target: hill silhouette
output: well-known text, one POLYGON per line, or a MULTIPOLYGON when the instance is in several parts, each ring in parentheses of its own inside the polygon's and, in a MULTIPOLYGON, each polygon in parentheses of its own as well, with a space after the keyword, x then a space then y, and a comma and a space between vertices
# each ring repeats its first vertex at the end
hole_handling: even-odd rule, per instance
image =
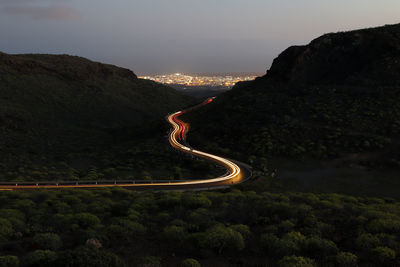
POLYGON ((261 79, 294 84, 331 84, 373 86, 374 85, 380 86, 387 85, 389 86, 400 85, 400 24, 381 27, 337 33, 332 33, 324 35, 314 40, 310 44, 303 46, 294 46, 287 49, 276 58, 267 74, 261 79))
MULTIPOLYGON (((320 168, 325 171, 317 177, 332 175, 326 173, 327 166, 345 168, 358 173, 352 177, 371 176, 371 170, 380 170, 380 174, 374 174, 371 178, 377 186, 373 189, 367 188, 373 194, 383 186, 392 195, 398 194, 392 189, 397 183, 391 178, 385 183, 380 183, 378 176, 382 176, 382 170, 398 171, 400 166, 399 140, 400 128, 400 24, 375 28, 344 32, 326 34, 314 40, 308 45, 290 47, 276 58, 267 74, 253 81, 239 83, 229 92, 222 94, 211 105, 187 115, 187 119, 192 123, 192 131, 188 141, 197 146, 208 142, 206 149, 214 149, 215 152, 230 155, 239 152, 236 156, 253 163, 261 169, 274 168, 281 165, 273 161, 282 161, 298 164, 300 160, 307 162, 326 162, 320 168)), ((326 190, 342 191, 346 188, 355 191, 355 183, 348 187, 350 181, 343 179, 340 188, 331 186, 326 190)), ((327 179, 314 179, 310 182, 326 183, 327 179)), ((308 173, 303 176, 314 177, 316 173, 308 173)), ((305 164, 300 164, 303 169, 305 164)))
MULTIPOLYGON (((192 103, 192 99, 179 93, 173 89, 151 81, 139 79, 131 70, 90 61, 80 57, 64 55, 11 55, 0 53, 0 167, 2 180, 21 180, 66 179, 88 177, 89 172, 94 170, 100 172, 99 168, 111 169, 120 166, 129 174, 128 170, 134 169, 138 172, 145 169, 144 165, 151 162, 147 147, 156 147, 158 142, 164 143, 164 134, 169 127, 163 118, 166 114, 192 103), (128 157, 132 162, 128 163, 128 157)), ((156 155, 163 149, 155 149, 153 159, 161 160, 162 155, 156 155)), ((109 173, 108 178, 115 178, 115 171, 109 173)), ((150 174, 145 174, 137 178, 143 178, 150 174)), ((166 140, 164 145, 169 149, 166 140)))

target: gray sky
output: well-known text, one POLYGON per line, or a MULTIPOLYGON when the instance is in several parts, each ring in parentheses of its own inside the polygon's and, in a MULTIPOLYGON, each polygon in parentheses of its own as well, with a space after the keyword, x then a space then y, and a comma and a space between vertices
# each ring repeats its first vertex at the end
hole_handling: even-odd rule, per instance
POLYGON ((82 56, 94 60, 130 68, 138 74, 178 72, 265 72, 275 57, 288 46, 296 44, 305 44, 324 33, 396 23, 400 23, 400 0, 337 0, 333 1, 313 0, 112 0, 0 0, 0 51, 8 53, 63 53, 82 56))

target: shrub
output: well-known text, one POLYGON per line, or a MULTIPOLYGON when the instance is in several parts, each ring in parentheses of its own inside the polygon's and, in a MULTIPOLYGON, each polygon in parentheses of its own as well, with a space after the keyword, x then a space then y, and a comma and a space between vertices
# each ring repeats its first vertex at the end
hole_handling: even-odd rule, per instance
POLYGON ((172 226, 168 226, 164 228, 163 233, 166 238, 175 241, 182 241, 185 237, 187 233, 186 232, 184 228, 185 227, 173 225, 172 226))
POLYGON ((48 250, 37 250, 30 253, 25 257, 24 262, 26 266, 33 267, 50 267, 55 266, 55 262, 57 258, 57 254, 55 252, 48 250))
POLYGON ((44 233, 40 234, 36 234, 33 238, 33 243, 41 249, 48 250, 54 250, 52 251, 59 249, 62 245, 62 241, 60 237, 56 234, 52 233, 44 233))
POLYGON ((239 232, 233 230, 222 225, 218 225, 206 231, 203 242, 203 247, 210 248, 216 250, 220 254, 227 249, 235 251, 239 251, 244 249, 245 245, 244 240, 242 236, 239 232))
POLYGON ((161 267, 161 263, 160 258, 152 256, 147 256, 140 259, 138 264, 136 265, 139 267, 161 267))
POLYGON ((14 256, 0 256, 0 267, 18 267, 19 265, 19 261, 18 257, 14 256))
POLYGON ((190 258, 184 260, 180 263, 180 267, 201 267, 201 265, 197 260, 190 258))
POLYGON ((396 252, 393 250, 387 247, 377 247, 372 250, 372 258, 375 262, 381 266, 394 266, 393 263, 396 257, 396 252))
POLYGON ((60 256, 56 266, 65 267, 124 267, 125 265, 121 259, 115 254, 91 247, 80 247, 73 250, 63 252, 60 256))
POLYGON ((293 255, 291 256, 286 256, 281 259, 278 263, 279 266, 282 267, 312 267, 316 266, 313 260, 305 257, 298 257, 293 255))
POLYGON ((357 262, 358 260, 357 256, 349 252, 340 252, 336 257, 336 261, 338 265, 338 266, 347 267, 353 267, 357 266, 357 262))

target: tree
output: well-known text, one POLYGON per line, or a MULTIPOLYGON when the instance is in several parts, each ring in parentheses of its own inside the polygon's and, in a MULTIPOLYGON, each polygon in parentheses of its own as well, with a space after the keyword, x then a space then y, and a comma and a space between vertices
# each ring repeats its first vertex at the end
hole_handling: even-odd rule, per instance
POLYGON ((336 257, 336 261, 338 265, 338 266, 347 267, 353 267, 357 266, 357 262, 358 260, 357 256, 349 252, 340 252, 336 257))
POLYGON ((399 220, 393 219, 386 219, 382 218, 380 219, 375 219, 370 222, 367 226, 368 230, 374 233, 385 233, 383 232, 390 233, 399 233, 400 231, 400 224, 399 220))
POLYGON ((377 247, 371 250, 372 254, 371 259, 376 262, 379 266, 394 266, 394 261, 396 257, 396 252, 393 250, 387 247, 377 247))
POLYGON ((332 255, 336 255, 338 253, 338 249, 336 245, 333 241, 316 237, 312 237, 306 241, 306 251, 307 249, 309 255, 317 255, 322 258, 328 256, 332 255))
POLYGON ((80 226, 84 229, 88 229, 89 228, 94 227, 100 224, 100 219, 96 216, 92 214, 88 213, 79 213, 74 216, 74 221, 80 226))
POLYGON ((378 237, 369 233, 364 233, 359 236, 358 237, 355 242, 358 248, 365 249, 373 248, 379 245, 380 241, 378 237))
POLYGON ((201 267, 201 265, 197 260, 190 258, 184 260, 180 263, 180 267, 201 267))
POLYGON ((191 208, 207 208, 211 206, 212 202, 208 199, 206 195, 197 193, 187 192, 189 193, 185 193, 182 198, 182 202, 184 205, 185 206, 191 208))
POLYGON ((160 194, 160 196, 157 202, 160 206, 165 208, 169 208, 173 206, 177 206, 180 205, 181 201, 181 197, 182 193, 180 192, 167 192, 169 193, 160 194))
POLYGON ((50 267, 55 266, 55 262, 57 258, 57 254, 55 252, 48 250, 37 250, 30 253, 25 257, 24 262, 25 265, 31 267, 50 267))
POLYGON ((128 219, 117 219, 108 227, 108 231, 111 236, 115 236, 118 238, 122 238, 127 241, 131 241, 138 236, 143 234, 146 232, 146 228, 141 224, 137 222, 132 221, 128 219))
POLYGON ((0 256, 0 267, 18 267, 19 265, 19 261, 18 257, 14 256, 0 256))
POLYGON ((291 230, 295 227, 295 225, 292 221, 288 220, 283 220, 285 221, 282 221, 279 225, 280 232, 283 233, 289 232, 291 230))
POLYGON ((222 225, 218 225, 213 227, 206 231, 203 242, 202 242, 204 247, 214 249, 220 254, 225 250, 228 249, 235 251, 239 251, 244 249, 245 245, 243 237, 240 233, 222 225))
POLYGON ((38 247, 41 249, 48 250, 54 250, 52 251, 59 249, 62 245, 62 241, 60 237, 56 234, 52 233, 43 233, 41 234, 36 234, 33 238, 33 243, 38 247))
POLYGON ((123 261, 115 254, 91 247, 85 246, 87 247, 79 247, 73 250, 65 251, 61 254, 58 261, 56 266, 65 267, 124 267, 125 265, 123 261))
POLYGON ((286 255, 290 255, 293 254, 299 250, 299 249, 295 241, 290 239, 291 238, 286 238, 280 239, 273 234, 263 234, 260 239, 261 246, 266 250, 267 254, 271 256, 272 257, 279 258, 286 255))
POLYGON ((208 209, 204 208, 199 208, 195 210, 191 212, 190 212, 187 218, 187 222, 196 225, 206 224, 210 222, 210 213, 208 209))
POLYGON ((139 267, 161 267, 161 263, 160 258, 153 256, 146 256, 140 259, 138 264, 136 265, 139 267))
POLYGON ((282 267, 312 267, 316 266, 313 260, 305 257, 298 257, 293 255, 291 256, 286 256, 281 259, 278 263, 279 266, 282 267))
POLYGON ((238 225, 234 225, 230 226, 231 229, 235 231, 240 233, 243 237, 246 240, 250 239, 251 235, 251 232, 248 226, 246 225, 240 224, 238 225))
POLYGON ((14 231, 12 226, 9 220, 1 218, 0 219, 0 241, 2 240, 6 240, 12 235, 14 231))
POLYGON ((180 226, 172 225, 173 226, 168 226, 164 228, 163 233, 166 238, 173 241, 183 241, 187 233, 184 227, 180 226))

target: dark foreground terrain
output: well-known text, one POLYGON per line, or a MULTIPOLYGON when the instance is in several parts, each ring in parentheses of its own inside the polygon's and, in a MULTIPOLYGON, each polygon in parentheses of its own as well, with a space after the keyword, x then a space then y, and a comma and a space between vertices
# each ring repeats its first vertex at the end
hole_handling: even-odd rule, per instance
POLYGON ((123 189, 116 188, 97 190, 14 192, 0 193, 0 254, 0 266, 17 266, 18 261, 24 266, 109 266, 201 266, 206 266, 399 266, 400 238, 400 203, 391 199, 359 198, 334 194, 289 193, 285 194, 234 190, 222 192, 203 192, 139 193, 123 189), (186 264, 181 262, 189 258, 196 260, 186 260, 186 264))

